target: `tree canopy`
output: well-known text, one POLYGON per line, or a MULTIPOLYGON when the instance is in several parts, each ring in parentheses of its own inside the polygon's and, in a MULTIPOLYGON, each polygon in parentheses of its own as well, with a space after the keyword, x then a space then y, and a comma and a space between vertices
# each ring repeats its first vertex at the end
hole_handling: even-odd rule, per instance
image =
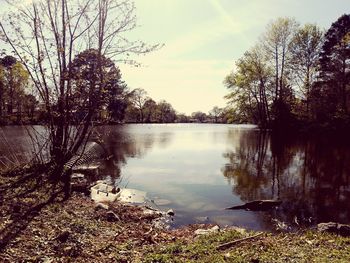
POLYGON ((160 45, 149 45, 139 40, 132 40, 125 34, 136 27, 135 5, 131 0, 55 0, 49 1, 43 0, 31 1, 24 5, 22 0, 7 0, 12 8, 0 22, 1 39, 7 50, 10 50, 25 69, 42 102, 46 117, 46 125, 49 136, 48 141, 49 155, 47 160, 35 160, 50 164, 49 178, 56 182, 63 182, 65 189, 66 196, 69 195, 70 176, 65 164, 84 147, 93 131, 93 123, 98 115, 98 110, 105 105, 104 94, 111 90, 120 79, 120 71, 112 64, 112 59, 116 62, 124 62, 132 64, 138 63, 130 58, 130 54, 145 54, 157 49, 160 45), (76 126, 70 125, 76 120, 74 112, 77 107, 85 107, 84 115, 76 126))
POLYGON ((269 24, 259 43, 245 53, 236 63, 236 69, 226 77, 224 82, 230 91, 226 98, 230 104, 236 119, 259 124, 263 128, 267 127, 276 128, 293 126, 297 127, 314 123, 325 125, 332 124, 335 128, 339 124, 350 125, 349 109, 350 57, 350 15, 343 15, 324 33, 316 24, 309 24, 301 25, 292 18, 279 18, 269 24))

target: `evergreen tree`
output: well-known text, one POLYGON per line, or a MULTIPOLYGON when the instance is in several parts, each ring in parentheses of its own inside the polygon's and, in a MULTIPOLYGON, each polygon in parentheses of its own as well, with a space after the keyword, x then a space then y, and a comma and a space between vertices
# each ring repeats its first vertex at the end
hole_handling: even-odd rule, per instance
POLYGON ((318 80, 313 89, 314 110, 319 121, 327 121, 339 119, 345 119, 349 120, 349 101, 350 89, 349 85, 350 63, 350 15, 343 15, 335 22, 332 25, 325 35, 325 39, 320 56, 319 80, 318 80))

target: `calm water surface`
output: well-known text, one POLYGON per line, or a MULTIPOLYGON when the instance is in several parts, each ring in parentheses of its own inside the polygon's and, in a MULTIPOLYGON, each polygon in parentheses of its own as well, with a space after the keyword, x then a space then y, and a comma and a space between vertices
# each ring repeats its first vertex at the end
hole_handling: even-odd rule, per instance
POLYGON ((309 226, 318 222, 333 221, 350 223, 350 145, 342 141, 330 140, 330 138, 303 140, 299 138, 274 138, 268 133, 261 132, 253 126, 245 125, 181 124, 170 125, 128 125, 121 127, 111 127, 103 129, 108 135, 105 142, 114 157, 114 161, 119 164, 120 170, 114 168, 108 170, 120 175, 129 187, 146 190, 150 199, 166 199, 172 202, 160 208, 173 208, 176 212, 174 226, 205 221, 222 225, 236 225, 253 229, 270 230, 284 222, 290 227, 309 226), (276 210, 265 212, 257 212, 237 210, 225 210, 224 208, 258 199, 278 199, 283 200, 283 204, 276 210))
MULTIPOLYGON (((249 125, 178 124, 160 125, 147 125, 102 126, 98 129, 104 136, 104 145, 108 153, 112 157, 103 170, 103 176, 109 175, 122 185, 146 191, 149 198, 153 200, 165 199, 169 201, 166 205, 159 205, 164 210, 171 208, 175 210, 174 227, 192 223, 214 223, 222 226, 233 225, 259 230, 273 230, 284 221, 288 227, 309 226, 318 222, 333 221, 350 223, 350 144, 346 142, 327 138, 320 139, 276 138, 249 125), (225 210, 224 208, 258 199, 276 199, 280 198, 283 202, 279 208, 268 212, 258 212, 238 210, 225 210)), ((25 133, 7 131, 20 150, 26 147, 25 133)), ((6 156, 5 145, 0 145, 0 153, 3 160, 6 156)))

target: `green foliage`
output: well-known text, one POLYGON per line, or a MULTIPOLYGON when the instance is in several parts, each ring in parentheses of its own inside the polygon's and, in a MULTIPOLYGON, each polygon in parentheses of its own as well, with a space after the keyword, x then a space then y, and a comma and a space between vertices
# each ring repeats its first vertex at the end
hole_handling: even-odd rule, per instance
POLYGON ((6 56, 0 60, 0 122, 5 123, 20 123, 23 117, 33 118, 32 114, 27 112, 28 107, 34 108, 37 102, 34 96, 26 94, 29 81, 29 74, 26 70, 21 63, 17 62, 15 58, 11 56, 6 56), (31 96, 29 100, 27 99, 31 96))
POLYGON ((324 35, 322 31, 317 25, 311 24, 301 26, 292 18, 279 18, 269 24, 265 33, 261 38, 260 44, 245 53, 236 63, 236 68, 231 74, 227 76, 224 82, 230 92, 225 98, 230 102, 233 118, 237 121, 253 122, 261 127, 284 128, 308 124, 316 121, 322 125, 332 125, 336 127, 350 127, 350 44, 350 15, 342 15, 324 35))
POLYGON ((137 88, 133 90, 132 90, 130 94, 130 103, 132 104, 129 106, 134 108, 134 110, 131 110, 131 109, 127 112, 133 113, 137 112, 138 116, 132 116, 132 118, 137 120, 137 122, 144 122, 144 109, 146 101, 149 99, 147 92, 143 89, 141 88, 137 88))
POLYGON ((311 88, 314 84, 316 80, 317 68, 319 64, 319 57, 321 48, 323 41, 323 33, 317 25, 313 24, 306 24, 297 30, 290 44, 291 55, 290 66, 293 76, 293 84, 295 84, 294 90, 296 91, 300 100, 298 110, 301 119, 308 120, 306 119, 312 118, 310 106, 311 98, 311 88))
POLYGON ((329 29, 325 35, 325 39, 320 56, 320 61, 319 78, 312 90, 312 94, 315 99, 313 106, 316 119, 324 122, 326 121, 331 122, 338 121, 342 122, 350 120, 349 110, 350 106, 349 100, 350 92, 350 15, 342 15, 329 29))
POLYGON ((128 103, 128 89, 126 84, 125 83, 121 83, 121 85, 116 85, 113 89, 109 90, 109 100, 107 106, 107 110, 109 111, 110 119, 113 121, 121 122, 124 120, 128 103))
POLYGON ((158 103, 156 113, 156 122, 159 123, 171 123, 175 122, 176 118, 176 113, 171 104, 167 102, 164 100, 163 100, 158 103))
POLYGON ((92 109, 101 114, 104 106, 108 105, 111 101, 116 99, 115 97, 122 93, 121 76, 119 69, 117 68, 112 60, 102 55, 100 56, 98 51, 94 49, 88 49, 77 55, 69 66, 73 77, 73 84, 70 98, 71 100, 71 107, 67 106, 68 110, 72 110, 83 114, 92 109))
POLYGON ((145 102, 144 107, 145 122, 149 123, 153 123, 156 122, 157 114, 157 103, 152 99, 150 98, 145 102))
POLYGON ((142 89, 134 89, 130 94, 130 99, 128 107, 126 111, 126 121, 128 122, 165 123, 174 123, 176 119, 176 113, 171 104, 163 100, 157 103, 154 100, 147 96, 147 92, 142 89))
POLYGON ((227 76, 224 83, 229 88, 230 92, 226 97, 229 101, 239 119, 249 122, 258 123, 262 126, 266 126, 270 120, 270 108, 272 93, 268 86, 272 84, 272 71, 271 69, 264 60, 263 52, 260 45, 245 53, 243 57, 237 61, 236 66, 237 67, 236 71, 227 76))
POLYGON ((289 47, 293 39, 295 33, 299 25, 295 19, 287 17, 284 18, 280 17, 275 20, 269 24, 265 33, 263 37, 263 46, 266 60, 271 66, 274 78, 274 95, 273 100, 282 99, 283 101, 284 93, 290 86, 288 82, 290 79, 290 72, 288 69, 288 61, 290 58, 291 53, 289 47))
POLYGON ((222 118, 223 116, 224 110, 216 106, 215 105, 211 111, 209 111, 209 116, 211 117, 212 121, 216 123, 221 122, 222 122, 222 118))
POLYGON ((198 112, 193 112, 191 115, 191 116, 193 120, 194 121, 202 123, 206 121, 207 119, 207 115, 204 113, 200 111, 196 111, 198 112))
POLYGON ((313 232, 309 232, 298 234, 267 234, 261 237, 243 242, 236 245, 223 251, 217 250, 215 246, 228 242, 239 239, 245 236, 251 236, 255 233, 248 233, 243 235, 236 231, 228 231, 221 232, 221 233, 198 238, 192 242, 176 242, 168 244, 163 244, 147 249, 143 251, 144 255, 143 262, 282 262, 347 262, 350 258, 350 252, 348 248, 349 239, 325 234, 321 234, 313 232))
POLYGON ((179 123, 186 123, 190 122, 190 117, 185 115, 186 114, 181 114, 183 113, 179 114, 176 116, 176 121, 179 123))

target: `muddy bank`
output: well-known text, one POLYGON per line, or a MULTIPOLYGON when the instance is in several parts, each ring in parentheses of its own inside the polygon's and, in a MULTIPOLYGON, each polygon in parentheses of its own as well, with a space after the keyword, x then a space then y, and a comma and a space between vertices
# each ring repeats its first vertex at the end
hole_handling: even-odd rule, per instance
POLYGON ((42 209, 20 234, 8 244, 0 254, 2 262, 149 262, 303 262, 346 262, 350 260, 350 239, 334 235, 314 232, 284 233, 279 234, 255 233, 235 228, 219 229, 212 225, 192 225, 174 230, 168 230, 156 227, 154 223, 160 215, 156 213, 145 213, 143 208, 124 204, 117 202, 105 204, 105 207, 98 205, 89 198, 76 193, 70 200, 62 203, 53 203, 42 209))
MULTIPOLYGON (((52 186, 45 180, 45 176, 36 176, 25 181, 25 177, 0 177, 0 262, 167 262, 350 262, 350 239, 333 234, 310 231, 301 231, 294 233, 258 233, 238 228, 231 227, 223 229, 213 225, 207 224, 186 226, 179 229, 169 230, 161 224, 165 213, 143 207, 133 206, 119 202, 94 202, 90 197, 80 193, 74 193, 70 199, 65 201, 58 195, 52 200, 52 186)), ((326 225, 332 230, 343 227, 338 225, 326 225)))
POLYGON ((190 240, 194 238, 193 231, 201 226, 191 226, 184 228, 170 231, 155 226, 156 219, 161 216, 156 213, 145 213, 143 208, 120 203, 105 203, 108 208, 99 206, 89 198, 76 193, 71 199, 65 202, 50 204, 41 211, 15 239, 11 241, 1 253, 2 262, 68 262, 72 260, 76 262, 108 262, 112 259, 118 262, 126 262, 127 259, 138 258, 140 253, 138 250, 144 246, 170 243, 179 239, 184 240, 190 240))

